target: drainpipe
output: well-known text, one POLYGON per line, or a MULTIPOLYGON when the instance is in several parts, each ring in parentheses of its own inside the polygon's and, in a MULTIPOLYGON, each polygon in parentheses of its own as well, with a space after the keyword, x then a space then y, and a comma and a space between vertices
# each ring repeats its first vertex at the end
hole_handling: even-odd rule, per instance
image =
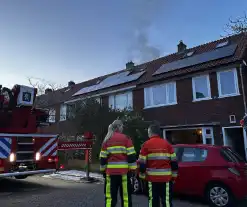
POLYGON ((247 110, 246 97, 244 85, 243 74, 243 65, 247 66, 245 65, 247 65, 245 61, 243 59, 243 63, 240 64, 240 75, 241 81, 242 93, 243 97, 244 109, 245 115, 247 115, 247 110))

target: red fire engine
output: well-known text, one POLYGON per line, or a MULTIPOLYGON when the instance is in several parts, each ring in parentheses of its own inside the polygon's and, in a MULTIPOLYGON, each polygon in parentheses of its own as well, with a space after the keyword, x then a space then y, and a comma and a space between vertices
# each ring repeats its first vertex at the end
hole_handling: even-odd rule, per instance
POLYGON ((0 87, 0 177, 14 177, 18 179, 22 179, 34 174, 55 172, 57 168, 58 156, 57 158, 58 142, 58 135, 37 134, 37 128, 43 124, 45 124, 48 117, 48 113, 46 110, 38 109, 33 107, 37 92, 37 89, 30 87, 20 85, 16 85, 11 89, 0 87))

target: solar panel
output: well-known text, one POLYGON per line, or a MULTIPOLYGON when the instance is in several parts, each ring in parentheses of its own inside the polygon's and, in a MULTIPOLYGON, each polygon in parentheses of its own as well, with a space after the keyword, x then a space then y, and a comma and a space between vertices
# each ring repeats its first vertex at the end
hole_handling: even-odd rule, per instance
POLYGON ((110 76, 108 77, 98 84, 91 86, 83 88, 74 94, 72 95, 75 96, 76 96, 91 92, 106 88, 122 84, 130 82, 136 80, 142 76, 145 72, 145 71, 140 72, 130 75, 128 74, 131 72, 127 71, 125 72, 124 72, 110 76))
POLYGON ((183 59, 162 65, 153 75, 156 75, 175 70, 187 67, 192 66, 206 62, 208 62, 214 60, 215 60, 226 57, 231 56, 234 54, 237 47, 237 44, 233 44, 225 47, 218 48, 212 51, 208 52, 207 52, 183 59))

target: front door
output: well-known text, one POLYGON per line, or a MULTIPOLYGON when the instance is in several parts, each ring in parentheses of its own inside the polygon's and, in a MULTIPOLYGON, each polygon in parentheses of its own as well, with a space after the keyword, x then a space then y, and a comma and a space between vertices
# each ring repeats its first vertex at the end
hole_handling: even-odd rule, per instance
POLYGON ((224 143, 224 146, 228 146, 230 147, 244 158, 247 160, 247 139, 246 132, 243 128, 239 126, 240 127, 223 127, 222 131, 224 143))

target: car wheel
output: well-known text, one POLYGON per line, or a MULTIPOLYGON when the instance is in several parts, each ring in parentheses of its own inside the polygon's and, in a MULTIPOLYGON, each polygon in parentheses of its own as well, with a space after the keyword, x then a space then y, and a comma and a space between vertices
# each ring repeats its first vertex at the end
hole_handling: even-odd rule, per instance
POLYGON ((140 192, 140 184, 139 180, 135 177, 133 177, 131 178, 131 182, 133 189, 133 193, 135 194, 139 192, 140 192))
POLYGON ((233 206, 233 199, 234 199, 229 189, 223 185, 219 184, 212 184, 214 185, 210 185, 207 190, 207 199, 210 205, 210 206, 215 207, 229 207, 233 206))

